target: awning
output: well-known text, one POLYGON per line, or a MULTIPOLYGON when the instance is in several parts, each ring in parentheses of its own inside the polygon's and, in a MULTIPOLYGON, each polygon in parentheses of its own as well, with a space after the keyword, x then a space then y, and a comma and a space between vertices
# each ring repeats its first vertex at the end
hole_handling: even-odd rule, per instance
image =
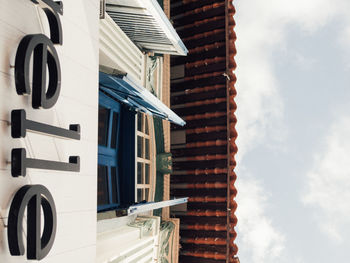
POLYGON ((145 51, 151 51, 162 54, 187 55, 188 51, 183 43, 156 0, 106 0, 106 10, 109 15, 118 25, 135 44, 145 51))
POLYGON ((176 124, 183 126, 185 125, 185 121, 182 119, 152 94, 149 91, 135 83, 131 78, 126 75, 111 75, 101 72, 99 74, 99 86, 102 91, 108 94, 113 97, 120 102, 136 110, 136 111, 140 111, 150 115, 159 117, 170 121, 176 124))

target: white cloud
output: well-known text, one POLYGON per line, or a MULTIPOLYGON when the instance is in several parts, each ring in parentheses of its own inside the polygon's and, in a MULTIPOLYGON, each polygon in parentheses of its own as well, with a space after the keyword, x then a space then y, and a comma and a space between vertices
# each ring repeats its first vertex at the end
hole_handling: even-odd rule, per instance
POLYGON ((236 62, 238 66, 236 71, 238 96, 236 100, 238 105, 237 114, 238 119, 237 128, 239 135, 237 143, 240 150, 237 156, 238 163, 244 157, 245 153, 260 143, 272 138, 277 144, 284 139, 287 132, 283 123, 284 104, 281 95, 281 85, 278 80, 272 55, 277 51, 292 52, 296 57, 296 63, 300 65, 301 69, 311 68, 315 60, 297 53, 288 44, 286 38, 289 27, 297 28, 307 34, 312 34, 333 20, 343 21, 344 26, 339 27, 339 43, 347 48, 350 41, 350 1, 346 0, 293 0, 240 0, 235 2, 236 10, 236 31, 238 38, 236 42, 237 50, 236 62))
MULTIPOLYGON (((247 153, 262 144, 269 145, 274 144, 274 149, 279 150, 283 149, 282 143, 288 132, 283 121, 284 115, 284 103, 281 94, 282 85, 279 81, 272 56, 277 51, 294 52, 301 69, 309 69, 316 60, 297 53, 287 43, 288 31, 291 28, 300 30, 303 34, 311 35, 321 29, 330 22, 341 21, 344 25, 339 31, 338 43, 347 49, 350 42, 350 1, 346 0, 267 0, 238 0, 234 2, 236 9, 236 28, 237 40, 236 44, 237 50, 236 62, 238 66, 236 71, 237 79, 237 125, 238 135, 237 143, 239 150, 237 157, 239 179, 237 183, 238 195, 238 245, 240 250, 239 254, 252 255, 252 262, 283 262, 279 259, 285 250, 286 238, 277 229, 270 219, 272 216, 265 209, 270 201, 265 195, 262 184, 253 179, 247 179, 241 166, 247 153)), ((350 208, 341 208, 347 205, 339 200, 338 193, 349 201, 345 188, 350 189, 349 184, 344 181, 345 175, 335 179, 315 168, 309 175, 310 185, 310 195, 304 198, 306 203, 318 206, 327 214, 334 214, 347 218, 347 212, 350 208)), ((333 238, 339 239, 338 219, 329 216, 327 226, 323 226, 333 238)), ((339 161, 343 167, 346 161, 339 155, 344 144, 333 145, 334 151, 331 156, 339 161)), ((322 164, 324 169, 335 174, 337 168, 331 163, 329 168, 322 164)), ((321 155, 316 163, 326 160, 325 156, 321 155)), ((343 151, 350 152, 350 148, 343 151)), ((348 171, 347 166, 342 168, 348 171)))
POLYGON ((317 62, 317 59, 310 57, 305 56, 299 53, 295 52, 292 57, 293 61, 297 66, 299 68, 305 71, 307 71, 312 70, 314 66, 317 62))
POLYGON ((237 199, 238 204, 237 215, 239 219, 238 224, 238 232, 240 243, 239 250, 239 254, 244 256, 246 260, 252 260, 247 262, 259 263, 262 262, 281 262, 280 258, 285 248, 285 237, 278 231, 274 227, 272 222, 266 213, 268 206, 268 197, 261 184, 261 183, 253 179, 241 179, 237 181, 237 186, 240 190, 237 199))
POLYGON ((316 208, 317 221, 323 231, 329 235, 333 240, 340 242, 344 240, 344 232, 342 231, 346 226, 350 227, 350 163, 349 159, 350 147, 350 117, 340 117, 332 126, 329 134, 325 140, 325 144, 322 150, 315 155, 313 167, 307 174, 308 186, 305 194, 302 199, 305 204, 316 208))

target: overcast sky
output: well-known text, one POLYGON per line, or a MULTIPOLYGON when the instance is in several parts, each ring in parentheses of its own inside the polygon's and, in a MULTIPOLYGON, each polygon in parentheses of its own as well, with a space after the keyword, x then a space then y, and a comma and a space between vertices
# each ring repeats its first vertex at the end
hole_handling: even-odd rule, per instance
POLYGON ((237 143, 239 150, 237 157, 238 221, 238 238, 239 256, 242 263, 350 263, 350 80, 350 0, 235 0, 236 14, 237 54, 236 58, 237 66, 236 74, 238 133, 237 143))

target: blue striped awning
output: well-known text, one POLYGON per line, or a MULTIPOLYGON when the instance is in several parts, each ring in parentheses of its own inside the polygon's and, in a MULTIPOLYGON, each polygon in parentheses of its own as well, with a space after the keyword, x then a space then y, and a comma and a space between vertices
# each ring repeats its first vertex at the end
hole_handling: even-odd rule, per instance
POLYGON ((185 121, 182 119, 151 93, 147 90, 131 80, 127 75, 111 75, 101 72, 99 74, 99 89, 108 94, 120 102, 136 110, 136 111, 140 111, 153 116, 156 116, 182 126, 185 126, 185 121))

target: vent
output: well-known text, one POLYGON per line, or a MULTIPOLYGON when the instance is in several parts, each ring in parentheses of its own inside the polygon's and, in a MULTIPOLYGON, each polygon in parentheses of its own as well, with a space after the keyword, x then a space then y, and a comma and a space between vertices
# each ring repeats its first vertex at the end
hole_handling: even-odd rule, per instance
POLYGON ((156 0, 145 0, 141 1, 137 0, 107 0, 106 11, 114 21, 136 45, 140 47, 144 51, 162 54, 187 55, 188 51, 156 0))
POLYGON ((105 19, 100 19, 100 48, 99 57, 100 65, 106 66, 110 68, 117 69, 120 71, 128 73, 130 75, 142 85, 144 81, 145 70, 144 63, 144 56, 139 49, 118 26, 106 12, 105 14, 105 19))
POLYGON ((129 221, 130 219, 119 220, 115 218, 107 220, 101 220, 98 222, 96 252, 96 262, 101 263, 119 263, 123 262, 134 263, 148 262, 153 263, 160 262, 158 259, 159 237, 160 225, 160 218, 151 216, 141 216, 143 217, 138 217, 132 222, 129 221), (126 220, 130 222, 125 225, 126 220))

